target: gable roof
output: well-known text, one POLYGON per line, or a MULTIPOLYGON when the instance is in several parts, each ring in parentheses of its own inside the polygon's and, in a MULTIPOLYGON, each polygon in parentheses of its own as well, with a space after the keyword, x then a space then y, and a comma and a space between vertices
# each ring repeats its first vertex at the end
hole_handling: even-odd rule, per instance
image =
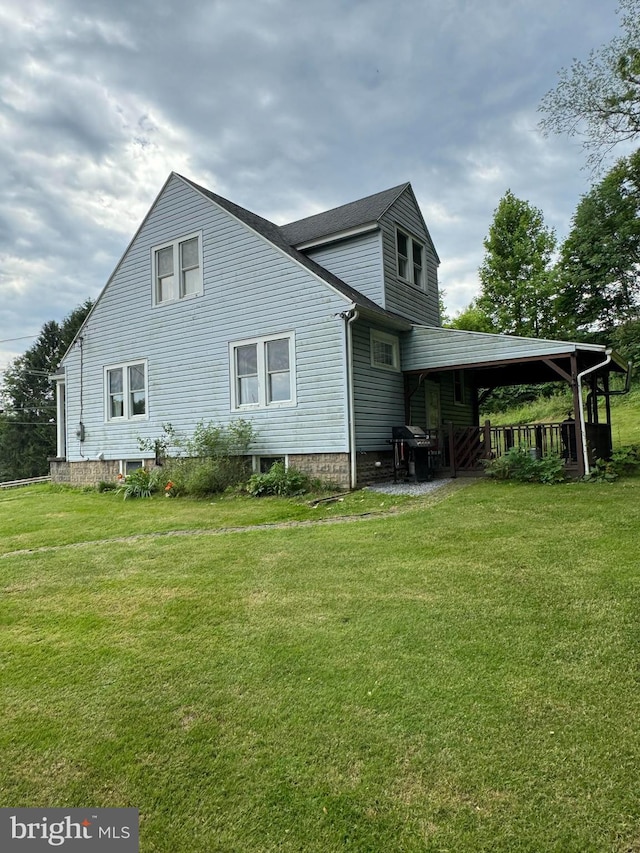
POLYGON ((346 230, 377 222, 397 199, 411 185, 408 182, 366 197, 279 227, 285 239, 292 245, 298 245, 342 232, 346 230))
MULTIPOLYGON (((283 228, 260 216, 197 184, 186 177, 173 173, 180 179, 207 198, 215 203, 294 260, 357 306, 397 326, 407 329, 411 327, 411 323, 401 316, 386 310, 300 251, 291 244, 285 235, 283 228)), ((401 191, 408 185, 395 189, 401 191)), ((386 194, 379 192, 379 197, 386 194)))

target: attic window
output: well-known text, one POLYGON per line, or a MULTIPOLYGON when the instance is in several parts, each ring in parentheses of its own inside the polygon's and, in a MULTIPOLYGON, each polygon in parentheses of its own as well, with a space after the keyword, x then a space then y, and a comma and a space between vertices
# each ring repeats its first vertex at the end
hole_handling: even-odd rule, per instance
POLYGON ((152 253, 153 262, 154 304, 162 304, 201 295, 203 290, 202 279, 202 243, 201 234, 197 233, 153 248, 152 253))
POLYGON ((407 233, 396 228, 397 273, 400 278, 425 290, 424 259, 424 245, 407 233))

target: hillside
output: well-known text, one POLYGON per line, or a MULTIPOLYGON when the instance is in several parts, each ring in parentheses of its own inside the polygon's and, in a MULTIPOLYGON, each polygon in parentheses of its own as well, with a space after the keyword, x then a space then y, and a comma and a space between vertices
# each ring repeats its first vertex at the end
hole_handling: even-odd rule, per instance
MULTIPOLYGON (((530 403, 486 416, 496 425, 563 421, 572 406, 571 396, 568 390, 548 398, 540 398, 530 403)), ((640 443, 640 383, 635 383, 629 394, 615 397, 611 400, 613 441, 615 448, 640 443)))

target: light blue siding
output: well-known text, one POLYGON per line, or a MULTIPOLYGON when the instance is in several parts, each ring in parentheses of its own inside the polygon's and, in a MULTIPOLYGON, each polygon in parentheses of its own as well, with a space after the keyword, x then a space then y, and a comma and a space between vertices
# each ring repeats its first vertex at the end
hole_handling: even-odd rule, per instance
POLYGON ((141 457, 136 438, 158 438, 163 423, 169 423, 188 434, 199 420, 225 422, 241 416, 253 422, 259 437, 253 452, 266 454, 344 452, 348 450, 348 430, 346 422, 346 366, 344 321, 336 315, 348 306, 348 301, 240 222, 174 175, 160 196, 98 302, 82 333, 82 414, 80 410, 80 348, 77 343, 64 359, 67 376, 67 459, 74 461, 103 454, 106 459, 141 457), (296 406, 241 413, 231 412, 229 346, 231 341, 295 331, 296 406), (203 296, 152 307, 151 247, 199 231, 203 234, 203 296), (105 423, 104 366, 146 359, 148 366, 148 419, 105 423), (82 448, 74 432, 81 417, 87 431, 82 448))
POLYGON ((404 406, 404 381, 402 372, 373 367, 371 363, 370 342, 370 331, 372 327, 367 323, 360 321, 354 324, 353 339, 354 409, 355 413, 356 451, 390 450, 387 440, 391 437, 391 426, 403 424, 405 419, 404 406))
POLYGON ((438 259, 412 193, 407 188, 389 209, 381 221, 384 252, 385 308, 399 314, 416 323, 439 325, 439 311, 437 275, 438 259), (424 290, 401 279, 397 274, 396 251, 396 225, 424 244, 425 248, 426 280, 426 289, 424 290))
POLYGON ((414 370, 453 367, 518 358, 541 357, 574 352, 576 348, 575 343, 523 338, 503 335, 416 326, 409 334, 403 336, 403 350, 402 361, 404 370, 414 370))
POLYGON ((384 282, 381 233, 377 229, 373 232, 347 239, 337 243, 306 251, 305 254, 382 307, 384 307, 384 282))

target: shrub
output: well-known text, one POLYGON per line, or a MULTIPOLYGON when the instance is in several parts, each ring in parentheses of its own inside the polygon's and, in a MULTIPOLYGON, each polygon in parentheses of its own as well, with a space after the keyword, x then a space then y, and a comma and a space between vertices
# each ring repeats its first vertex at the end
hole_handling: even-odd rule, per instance
POLYGON ((152 477, 151 473, 144 468, 138 468, 126 476, 118 487, 116 492, 123 493, 124 499, 131 498, 143 498, 150 497, 156 487, 152 477))
POLYGON ((290 496, 303 494, 312 487, 312 481, 310 477, 294 468, 286 468, 283 462, 275 462, 266 474, 255 474, 251 476, 246 486, 246 490, 254 497, 269 495, 290 496))
POLYGON ((640 468, 640 446, 629 446, 617 449, 613 452, 610 460, 597 459, 595 465, 591 468, 590 472, 584 479, 590 482, 612 482, 616 480, 621 476, 630 475, 636 473, 640 468))
POLYGON ((495 459, 484 461, 487 476, 497 480, 512 480, 520 482, 534 482, 548 484, 564 482, 565 478, 563 459, 557 455, 550 455, 539 458, 531 452, 530 448, 523 446, 512 448, 503 455, 495 459))
POLYGON ((99 493, 102 493, 112 491, 117 491, 118 486, 115 482, 105 481, 100 481, 96 488, 99 493))
POLYGON ((250 472, 250 464, 247 455, 256 435, 253 426, 249 421, 238 419, 226 425, 199 422, 191 438, 183 439, 170 424, 163 424, 164 435, 158 440, 138 439, 140 449, 161 449, 164 455, 172 443, 177 455, 164 460, 164 464, 153 472, 152 481, 156 488, 169 496, 188 495, 199 497, 221 492, 246 482, 250 472), (172 488, 167 489, 168 482, 172 488))

